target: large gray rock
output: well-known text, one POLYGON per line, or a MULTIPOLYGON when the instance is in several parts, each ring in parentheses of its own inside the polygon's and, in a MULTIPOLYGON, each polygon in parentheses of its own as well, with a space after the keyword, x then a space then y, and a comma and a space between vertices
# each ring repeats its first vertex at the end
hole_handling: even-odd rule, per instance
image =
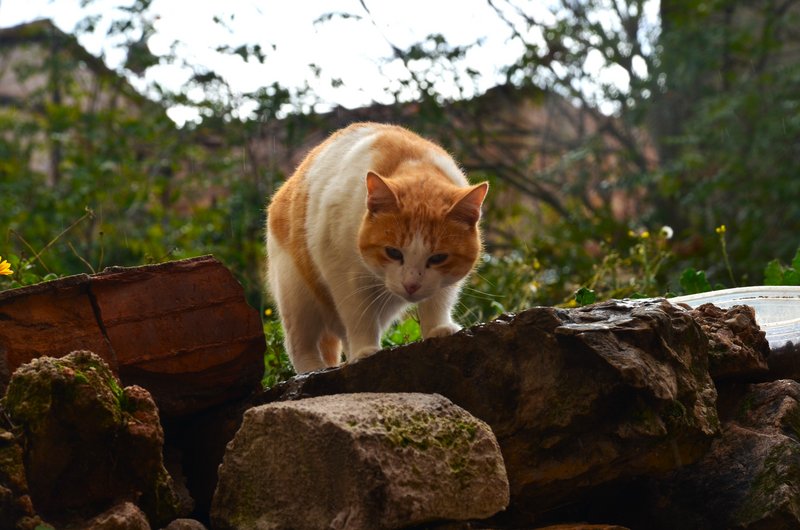
POLYGON ((507 506, 509 493, 505 469, 496 439, 487 425, 439 395, 411 394, 347 394, 260 406, 246 411, 242 426, 229 446, 219 472, 219 481, 212 505, 211 518, 214 529, 370 529, 399 528, 441 519, 461 520, 489 517, 507 506))
POLYGON ((716 391, 708 371, 708 339, 691 313, 662 299, 638 301, 613 301, 573 310, 535 308, 466 330, 449 337, 422 341, 392 350, 385 350, 351 365, 298 377, 258 396, 261 403, 340 393, 365 392, 417 392, 441 394, 491 426, 502 449, 511 488, 511 504, 503 521, 529 521, 615 482, 667 472, 697 460, 705 453, 720 428, 716 410, 716 391))

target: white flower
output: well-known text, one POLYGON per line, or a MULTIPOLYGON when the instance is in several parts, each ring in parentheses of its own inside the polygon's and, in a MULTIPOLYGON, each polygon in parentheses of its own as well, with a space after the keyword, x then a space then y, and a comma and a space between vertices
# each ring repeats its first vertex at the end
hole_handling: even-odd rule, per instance
POLYGON ((672 238, 674 234, 674 233, 673 229, 669 226, 666 225, 661 228, 660 233, 660 234, 663 238, 668 240, 672 238))

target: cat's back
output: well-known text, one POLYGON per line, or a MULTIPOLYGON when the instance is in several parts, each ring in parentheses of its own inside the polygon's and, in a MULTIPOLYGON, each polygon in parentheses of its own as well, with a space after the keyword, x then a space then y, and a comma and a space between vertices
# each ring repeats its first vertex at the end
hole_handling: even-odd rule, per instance
POLYGON ((437 145, 400 126, 370 122, 361 122, 353 124, 334 133, 311 151, 273 197, 268 210, 268 229, 281 243, 298 242, 300 237, 316 236, 317 227, 330 227, 333 221, 340 233, 356 231, 366 207, 365 177, 370 170, 390 179, 405 165, 412 164, 432 166, 438 170, 431 173, 458 186, 467 186, 466 178, 446 151, 437 145))
POLYGON ((268 207, 268 233, 277 239, 282 244, 290 243, 294 239, 303 231, 304 222, 308 208, 309 193, 315 191, 316 186, 308 186, 320 180, 312 177, 321 173, 319 165, 331 167, 331 161, 336 159, 337 155, 341 155, 349 151, 367 131, 365 124, 356 124, 336 132, 310 151, 294 172, 283 184, 273 196, 268 207))

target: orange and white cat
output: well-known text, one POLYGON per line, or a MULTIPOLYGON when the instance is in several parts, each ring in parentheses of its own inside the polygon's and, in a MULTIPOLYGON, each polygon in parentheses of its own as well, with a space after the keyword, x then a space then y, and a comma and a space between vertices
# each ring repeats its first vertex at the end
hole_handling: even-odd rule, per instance
POLYGON ((440 147, 403 128, 375 123, 358 123, 338 131, 311 152, 275 194, 269 206, 267 226, 268 281, 284 327, 286 349, 297 373, 338 365, 343 349, 350 363, 378 351, 382 333, 410 304, 417 304, 422 334, 425 338, 450 335, 459 329, 451 314, 463 281, 473 268, 482 249, 478 222, 488 183, 470 185, 454 160, 440 147))

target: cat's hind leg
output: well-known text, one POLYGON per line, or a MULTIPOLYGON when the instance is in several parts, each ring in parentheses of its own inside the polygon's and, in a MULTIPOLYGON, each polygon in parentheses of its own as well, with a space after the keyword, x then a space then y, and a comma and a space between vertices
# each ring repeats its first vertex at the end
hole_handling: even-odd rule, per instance
POLYGON ((339 337, 326 330, 322 335, 319 342, 319 349, 323 359, 327 366, 336 366, 340 363, 342 351, 342 343, 339 337))

